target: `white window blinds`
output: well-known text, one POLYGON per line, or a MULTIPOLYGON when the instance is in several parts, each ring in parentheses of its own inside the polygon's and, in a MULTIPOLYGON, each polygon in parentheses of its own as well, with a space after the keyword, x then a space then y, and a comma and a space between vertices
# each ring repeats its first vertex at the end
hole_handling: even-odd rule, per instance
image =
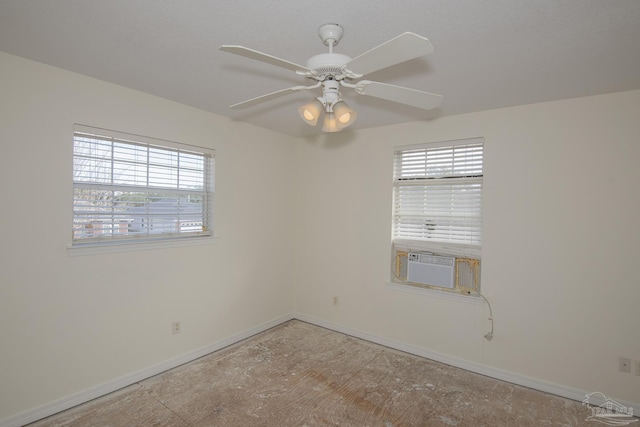
POLYGON ((187 145, 76 125, 73 144, 73 222, 72 243, 107 242, 148 239, 161 239, 194 236, 211 236, 211 209, 213 193, 213 151, 187 145))
POLYGON ((481 242, 483 162, 483 139, 475 139, 402 147, 398 147, 395 152, 394 175, 394 199, 393 232, 394 240, 407 240, 434 243, 436 248, 444 243, 466 246, 479 249, 481 242))

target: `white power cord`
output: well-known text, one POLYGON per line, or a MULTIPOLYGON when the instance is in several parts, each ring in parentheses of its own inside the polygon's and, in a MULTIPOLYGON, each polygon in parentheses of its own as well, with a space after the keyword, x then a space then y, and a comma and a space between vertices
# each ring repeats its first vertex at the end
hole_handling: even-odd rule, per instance
POLYGON ((494 325, 493 318, 492 309, 491 305, 489 301, 484 295, 480 294, 480 295, 487 304, 489 308, 490 314, 489 318, 487 319, 491 321, 491 331, 485 334, 484 338, 488 341, 492 340, 494 332, 494 325))

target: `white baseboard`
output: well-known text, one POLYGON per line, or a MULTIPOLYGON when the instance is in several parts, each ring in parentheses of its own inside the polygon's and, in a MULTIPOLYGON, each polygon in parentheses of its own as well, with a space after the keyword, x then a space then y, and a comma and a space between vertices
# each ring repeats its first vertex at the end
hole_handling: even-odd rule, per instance
MULTIPOLYGON (((466 370, 500 380, 581 402, 594 390, 586 391, 534 378, 474 362, 418 347, 350 328, 300 313, 295 313, 293 318, 378 344, 466 370)), ((640 403, 617 399, 613 396, 608 396, 618 403, 628 408, 634 408, 634 412, 640 412, 640 403)), ((593 406, 598 406, 606 402, 592 399, 588 402, 593 406)))
MULTIPOLYGON (((350 328, 300 313, 290 313, 230 337, 158 364, 110 381, 75 394, 1 420, 0 427, 19 427, 73 407, 118 390, 236 343, 292 319, 296 319, 398 350, 508 382, 581 402, 590 391, 581 390, 533 378, 440 353, 350 328)), ((617 403, 640 411, 640 403, 629 402, 613 398, 617 403)), ((593 405, 599 405, 605 402, 589 401, 593 405)))
POLYGON ((287 314, 222 340, 152 366, 115 379, 72 395, 15 415, 4 419, 0 421, 0 427, 19 427, 41 419, 105 395, 189 362, 243 340, 294 318, 293 314, 287 314))

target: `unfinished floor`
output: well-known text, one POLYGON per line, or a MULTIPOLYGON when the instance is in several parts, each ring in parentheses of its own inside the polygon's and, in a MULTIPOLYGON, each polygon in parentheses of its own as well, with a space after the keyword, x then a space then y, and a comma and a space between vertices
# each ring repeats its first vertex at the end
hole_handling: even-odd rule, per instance
POLYGON ((457 368, 408 354, 299 321, 294 320, 278 326, 235 345, 88 403, 34 423, 31 427, 60 426, 353 426, 389 427, 412 426, 576 426, 595 424, 586 420, 590 413, 588 408, 580 403, 493 379, 457 368))

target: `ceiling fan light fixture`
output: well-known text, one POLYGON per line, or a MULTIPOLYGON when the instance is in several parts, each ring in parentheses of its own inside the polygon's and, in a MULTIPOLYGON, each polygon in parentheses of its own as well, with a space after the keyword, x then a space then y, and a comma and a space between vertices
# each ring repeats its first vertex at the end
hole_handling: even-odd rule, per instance
POLYGON ((299 107, 298 111, 301 117, 308 125, 312 126, 316 126, 320 116, 321 116, 323 108, 322 104, 317 100, 315 100, 310 103, 299 107))
POLYGON ((350 109, 344 101, 340 101, 333 105, 333 113, 335 117, 336 122, 336 126, 340 129, 346 128, 352 124, 357 118, 357 114, 354 110, 350 109))
POLYGON ((343 129, 339 127, 338 128, 336 119, 333 113, 329 113, 325 114, 324 119, 322 130, 324 132, 337 132, 342 130, 343 129))

